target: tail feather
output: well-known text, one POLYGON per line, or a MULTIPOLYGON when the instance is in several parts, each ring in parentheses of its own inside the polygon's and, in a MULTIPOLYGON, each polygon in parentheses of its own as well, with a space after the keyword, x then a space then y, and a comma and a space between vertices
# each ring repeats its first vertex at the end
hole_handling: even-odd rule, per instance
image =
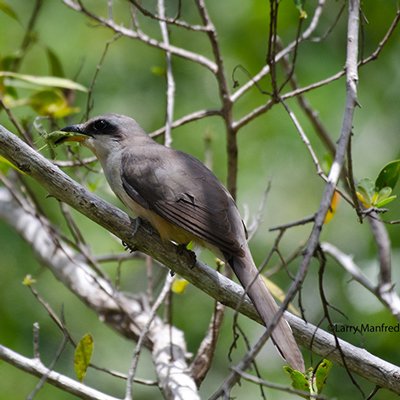
MULTIPOLYGON (((229 260, 229 264, 249 296, 260 316, 266 326, 270 323, 273 317, 277 312, 279 308, 258 272, 251 255, 250 251, 246 250, 244 257, 235 256, 229 260)), ((295 340, 291 328, 283 316, 274 329, 271 336, 274 343, 283 357, 292 368, 305 372, 305 367, 303 357, 295 340)))

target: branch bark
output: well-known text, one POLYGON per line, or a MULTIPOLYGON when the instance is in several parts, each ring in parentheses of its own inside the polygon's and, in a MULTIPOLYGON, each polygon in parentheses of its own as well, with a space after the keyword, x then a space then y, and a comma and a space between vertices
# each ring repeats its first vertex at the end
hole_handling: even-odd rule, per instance
MULTIPOLYGON (((218 301, 234 309, 240 304, 239 312, 261 323, 257 314, 249 299, 244 297, 243 290, 240 286, 199 261, 193 266, 193 258, 190 253, 179 250, 171 243, 162 242, 152 228, 144 223, 134 232, 134 223, 127 214, 94 195, 74 181, 57 167, 27 145, 17 137, 0 125, 0 154, 38 182, 53 196, 67 203, 83 214, 114 234, 129 245, 153 257, 218 301)), ((66 268, 59 268, 66 274, 65 279, 70 282, 70 288, 74 291, 82 290, 81 298, 98 312, 104 314, 106 322, 123 332, 127 321, 121 320, 118 304, 111 300, 112 289, 107 286, 105 291, 102 285, 99 294, 93 294, 93 304, 89 303, 90 297, 86 291, 99 290, 98 278, 93 277, 94 272, 84 272, 73 262, 66 268), (87 281, 86 285, 82 286, 82 280, 87 281), (77 270, 71 270, 74 265, 77 270), (71 274, 76 274, 73 280, 71 274)), ((341 341, 343 346, 342 350, 348 360, 349 368, 374 383, 400 394, 400 368, 348 343, 341 341)), ((335 341, 333 336, 287 312, 285 317, 291 325, 298 342, 315 353, 342 364, 340 353, 335 349, 335 341)), ((16 220, 7 210, 2 213, 1 218, 6 219, 12 225, 16 220)), ((8 196, 0 204, 4 207, 10 204, 11 198, 8 192, 8 196)), ((21 221, 17 226, 23 232, 27 225, 21 221)), ((133 307, 137 312, 137 306, 130 303, 126 307, 133 307)), ((120 293, 118 299, 119 303, 124 299, 120 293)), ((29 212, 26 216, 34 217, 29 212)))
MULTIPOLYGON (((141 298, 132 298, 118 291, 105 279, 101 277, 86 264, 77 253, 64 243, 57 239, 49 222, 43 218, 37 218, 35 211, 26 204, 17 203, 6 188, 0 188, 0 219, 4 220, 17 231, 32 248, 41 263, 47 266, 60 281, 99 315, 102 320, 126 337, 132 339, 137 339, 146 328, 147 334, 142 343, 151 349, 159 384, 168 399, 181 398, 198 400, 196 385, 189 372, 189 367, 186 361, 188 356, 183 332, 165 323, 158 317, 152 313, 148 304, 141 298), (173 357, 170 356, 173 348, 173 357), (169 376, 172 370, 173 376, 169 376)), ((40 372, 47 368, 39 362, 29 362, 25 359, 25 370, 40 376, 40 372), (27 368, 32 365, 36 368, 27 368)), ((62 388, 68 387, 72 394, 75 386, 68 380, 62 388)), ((55 385, 60 379, 56 378, 47 380, 55 385)), ((20 363, 12 364, 24 369, 20 363)), ((96 399, 99 397, 86 397, 96 399)))
POLYGON ((0 346, 0 359, 20 369, 38 377, 46 376, 48 382, 55 386, 84 400, 119 400, 119 399, 96 390, 74 380, 66 376, 50 370, 45 366, 38 359, 25 357, 1 345, 0 346))

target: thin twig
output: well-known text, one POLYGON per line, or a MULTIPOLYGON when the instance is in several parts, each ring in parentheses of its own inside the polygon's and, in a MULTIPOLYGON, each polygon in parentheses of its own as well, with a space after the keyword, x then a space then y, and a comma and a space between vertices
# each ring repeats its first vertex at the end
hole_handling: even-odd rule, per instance
MULTIPOLYGON (((318 274, 318 282, 319 292, 321 300, 324 313, 324 318, 326 318, 330 326, 334 326, 333 320, 331 318, 329 311, 329 307, 331 306, 326 298, 323 286, 323 278, 326 265, 326 259, 323 251, 319 248, 317 252, 320 263, 318 274)), ((339 339, 337 336, 335 331, 333 330, 333 334, 335 342, 336 347, 339 352, 344 367, 351 381, 361 394, 364 399, 365 396, 363 390, 353 376, 347 364, 346 358, 340 345, 339 339)))
POLYGON ((348 143, 347 154, 347 178, 348 188, 351 195, 352 200, 354 209, 355 209, 360 223, 364 222, 363 221, 363 217, 361 208, 357 197, 353 171, 352 152, 352 137, 351 135, 348 143))
MULTIPOLYGON (((214 116, 221 116, 221 111, 219 110, 202 110, 194 112, 193 112, 180 118, 172 123, 171 127, 176 128, 184 125, 188 123, 196 121, 207 117, 214 116)), ((163 127, 151 133, 150 134, 151 137, 156 137, 165 133, 165 126, 163 126, 163 127)))
MULTIPOLYGON (((273 328, 279 320, 301 286, 304 279, 307 273, 310 262, 319 244, 319 239, 325 219, 327 213, 343 166, 348 142, 351 132, 354 112, 357 102, 357 89, 358 75, 357 70, 358 48, 359 12, 359 0, 350 0, 349 5, 347 44, 346 71, 346 103, 341 134, 338 143, 335 158, 331 168, 320 205, 319 209, 316 215, 313 228, 304 254, 303 259, 296 277, 288 291, 285 299, 261 338, 245 356, 237 366, 238 370, 246 370, 266 342, 269 338, 273 328)), ((222 394, 227 394, 232 387, 237 383, 240 378, 236 372, 232 372, 212 397, 212 399, 216 399, 222 394)))
POLYGON ((392 284, 390 293, 384 293, 380 291, 378 286, 373 283, 363 274, 362 270, 354 261, 353 257, 343 252, 331 243, 322 243, 321 247, 324 252, 334 258, 340 266, 344 268, 351 276, 356 281, 373 294, 385 305, 398 320, 400 320, 400 298, 396 292, 392 284))
POLYGON ((142 6, 138 1, 134 0, 129 0, 142 14, 152 19, 168 24, 174 25, 189 30, 199 32, 207 32, 210 28, 207 26, 190 24, 185 21, 174 18, 170 18, 160 14, 158 15, 151 12, 142 6))
POLYGON ((68 342, 67 336, 63 334, 63 338, 59 346, 53 359, 48 368, 48 372, 45 374, 43 374, 41 378, 32 391, 27 397, 26 399, 29 400, 33 400, 38 392, 42 389, 46 382, 49 378, 50 374, 53 370, 55 366, 55 365, 63 353, 68 342))
POLYGON ((328 399, 325 396, 316 394, 311 394, 307 392, 299 390, 272 382, 266 381, 260 378, 242 371, 238 370, 235 367, 234 369, 244 380, 276 390, 288 393, 300 395, 302 397, 314 399, 324 400, 328 399))
POLYGON ((33 357, 38 360, 40 360, 40 326, 38 322, 35 322, 33 325, 33 357))
MULTIPOLYGON (((264 191, 260 204, 251 224, 249 225, 247 224, 248 237, 247 239, 249 243, 251 240, 257 232, 262 222, 264 212, 267 199, 269 193, 271 188, 271 182, 269 181, 265 190, 264 191)), ((244 221, 246 221, 245 218, 244 221)))
POLYGON ((54 160, 52 161, 54 165, 56 165, 61 168, 70 168, 83 166, 94 163, 98 161, 96 157, 94 155, 93 157, 89 157, 81 160, 80 159, 74 160, 54 160))
POLYGON ((26 55, 29 48, 36 40, 36 36, 34 33, 34 28, 37 23, 43 3, 43 0, 36 0, 26 29, 21 43, 20 47, 16 53, 18 56, 14 58, 10 67, 10 70, 15 72, 18 71, 24 58, 26 55))
POLYGON ((33 141, 31 137, 28 132, 27 132, 16 118, 10 109, 4 102, 1 96, 0 97, 0 112, 2 107, 6 112, 10 120, 13 124, 20 135, 32 148, 33 146, 33 141))
MULTIPOLYGON (((244 290, 240 286, 198 261, 193 269, 193 259, 185 253, 180 252, 179 257, 174 245, 163 242, 157 236, 154 231, 144 224, 140 226, 136 235, 132 239, 132 224, 125 213, 101 200, 77 184, 41 156, 34 152, 20 140, 0 126, 0 154, 8 156, 17 166, 29 165, 31 175, 51 193, 56 194, 82 213, 110 231, 132 246, 139 247, 143 252, 148 253, 220 302, 234 309, 242 297, 244 290), (16 152, 12 157, 9 152, 13 141, 17 141, 16 152)), ((4 188, 0 188, 0 217, 15 229, 32 247, 34 252, 44 265, 50 266, 54 274, 73 292, 100 315, 106 322, 126 337, 138 337, 141 331, 141 325, 147 321, 146 313, 140 304, 122 293, 117 294, 119 301, 124 307, 118 305, 107 293, 113 290, 107 288, 108 283, 102 283, 100 277, 93 281, 94 272, 74 257, 72 261, 57 249, 48 245, 52 240, 47 230, 43 230, 43 224, 38 222, 34 215, 26 212, 14 202, 10 193, 4 188), (121 324, 124 319, 132 314, 138 315, 137 323, 121 324), (35 232, 33 239, 31 231, 35 232)), ((400 394, 400 368, 346 342, 341 341, 341 345, 352 370, 372 382, 400 394)), ((315 353, 339 363, 342 361, 336 352, 332 335, 286 312, 285 318, 290 324, 297 340, 315 353)), ((261 323, 258 315, 248 299, 241 305, 241 313, 261 323)), ((158 330, 155 337, 151 337, 146 345, 151 346, 152 340, 161 339, 158 330)), ((0 346, 0 359, 4 355, 0 346)))
POLYGON ((391 244, 389 235, 385 226, 375 211, 370 214, 374 217, 368 217, 368 221, 370 224, 378 250, 380 268, 379 271, 379 286, 382 290, 386 290, 392 287, 391 276, 391 244))
MULTIPOLYGON (((280 59, 290 53, 295 48, 298 43, 307 39, 310 37, 317 27, 321 17, 323 8, 325 5, 326 0, 319 0, 318 5, 316 6, 314 14, 309 26, 304 32, 301 37, 292 42, 284 49, 275 55, 275 62, 279 62, 280 59)), ((231 101, 235 102, 262 79, 270 72, 270 66, 266 65, 250 80, 236 91, 231 97, 231 101)))
POLYGON ((62 0, 65 5, 76 11, 81 12, 91 19, 121 35, 129 38, 138 40, 151 47, 154 47, 164 51, 168 51, 177 56, 199 64, 209 69, 212 73, 216 73, 218 69, 215 63, 214 63, 206 57, 197 53, 178 47, 172 45, 168 46, 161 42, 145 34, 141 31, 135 31, 118 24, 114 21, 106 18, 101 17, 89 11, 80 1, 77 3, 72 0, 62 0))
POLYGON ((199 387, 212 366, 212 362, 214 358, 216 347, 222 324, 225 311, 225 306, 215 301, 214 309, 208 329, 206 334, 198 348, 197 352, 190 366, 191 374, 197 385, 199 387))
POLYGON ((233 126, 233 117, 232 112, 233 103, 230 95, 225 71, 224 62, 220 46, 216 29, 209 14, 204 0, 196 0, 196 4, 201 18, 204 25, 209 27, 207 33, 214 56, 215 64, 217 68, 214 73, 216 77, 219 91, 220 98, 222 103, 221 111, 221 115, 224 120, 227 140, 226 146, 227 156, 227 188, 235 200, 237 192, 238 158, 238 153, 237 132, 233 126))
POLYGON ((307 224, 312 222, 315 221, 315 214, 313 214, 313 215, 305 217, 300 220, 297 221, 291 222, 270 228, 269 231, 284 230, 293 227, 307 224))
POLYGON ((319 176, 323 176, 325 174, 324 173, 321 167, 317 156, 312 146, 310 141, 307 136, 295 114, 294 113, 284 101, 280 101, 295 126, 297 131, 311 156, 313 162, 316 169, 316 171, 319 176))
POLYGON ((155 316, 158 309, 164 301, 170 290, 174 278, 169 274, 167 274, 165 282, 160 294, 157 299, 152 306, 147 323, 140 335, 133 355, 131 365, 129 369, 127 382, 126 387, 125 400, 132 400, 132 387, 133 381, 135 376, 140 354, 145 339, 149 331, 150 327, 153 322, 155 316))
POLYGON ((91 82, 89 86, 87 99, 86 106, 86 110, 84 118, 86 120, 90 119, 89 118, 89 114, 93 107, 93 99, 92 99, 95 83, 96 85, 97 78, 103 65, 110 46, 112 44, 120 38, 122 36, 119 34, 115 34, 113 38, 107 41, 99 61, 97 65, 91 82))
MULTIPOLYGON (((326 85, 335 81, 346 75, 346 69, 344 69, 329 77, 301 88, 298 88, 287 93, 281 95, 281 100, 286 100, 326 85)), ((398 11, 388 30, 381 41, 379 43, 376 49, 371 55, 359 62, 358 66, 361 67, 378 58, 388 41, 392 35, 400 20, 400 11, 398 11)), ((270 110, 275 103, 273 100, 269 100, 267 103, 255 108, 249 113, 233 123, 233 127, 237 130, 244 126, 259 116, 270 110)), ((241 88, 242 89, 246 86, 247 90, 264 77, 269 72, 269 68, 266 67, 261 71, 260 76, 255 76, 251 82, 241 88)), ((234 101, 243 94, 239 89, 232 97, 233 102, 234 101)), ((279 54, 284 53, 280 56, 285 56, 288 52, 282 51, 276 56, 279 60, 279 54)))
MULTIPOLYGON (((165 146, 170 147, 172 144, 172 132, 171 134, 174 111, 175 97, 175 81, 172 68, 172 56, 170 51, 166 49, 165 53, 166 67, 166 80, 167 84, 166 109, 165 132, 164 142, 165 146)), ((160 20, 159 23, 161 31, 163 42, 165 44, 166 48, 170 48, 170 42, 168 28, 166 21, 160 20)), ((160 18, 165 19, 165 0, 158 0, 157 3, 158 11, 160 18)))
POLYGON ((40 378, 47 376, 47 382, 63 390, 64 392, 69 393, 81 399, 88 400, 121 400, 117 398, 92 388, 66 376, 51 370, 36 359, 31 359, 23 356, 0 344, 0 359, 5 361, 24 371, 40 378))

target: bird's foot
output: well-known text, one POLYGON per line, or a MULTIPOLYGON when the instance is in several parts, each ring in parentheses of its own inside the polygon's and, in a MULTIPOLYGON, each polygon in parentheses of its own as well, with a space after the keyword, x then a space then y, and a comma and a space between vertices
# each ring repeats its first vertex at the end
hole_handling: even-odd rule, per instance
POLYGON ((131 253, 135 252, 138 249, 134 246, 129 245, 124 241, 122 241, 122 245, 123 245, 125 251, 129 251, 131 253))
MULTIPOLYGON (((139 216, 133 220, 133 231, 132 236, 134 237, 138 230, 142 222, 139 216)), ((134 246, 130 245, 129 246, 126 242, 122 241, 122 246, 123 244, 124 248, 126 251, 130 251, 132 253, 136 251, 138 249, 134 246)))
POLYGON ((190 268, 193 268, 195 265, 197 260, 195 252, 191 251, 193 250, 188 249, 188 244, 178 244, 177 247, 177 253, 180 257, 181 256, 185 254, 189 257, 189 264, 190 268))

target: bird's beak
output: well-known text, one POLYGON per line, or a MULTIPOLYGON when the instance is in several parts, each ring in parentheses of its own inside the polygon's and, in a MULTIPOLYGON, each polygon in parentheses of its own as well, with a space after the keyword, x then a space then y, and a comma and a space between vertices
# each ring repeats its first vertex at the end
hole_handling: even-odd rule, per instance
POLYGON ((66 132, 65 136, 60 137, 56 142, 56 144, 59 144, 68 141, 82 142, 86 140, 90 135, 84 132, 83 127, 81 124, 76 124, 78 125, 73 125, 65 127, 59 130, 62 132, 66 132))

